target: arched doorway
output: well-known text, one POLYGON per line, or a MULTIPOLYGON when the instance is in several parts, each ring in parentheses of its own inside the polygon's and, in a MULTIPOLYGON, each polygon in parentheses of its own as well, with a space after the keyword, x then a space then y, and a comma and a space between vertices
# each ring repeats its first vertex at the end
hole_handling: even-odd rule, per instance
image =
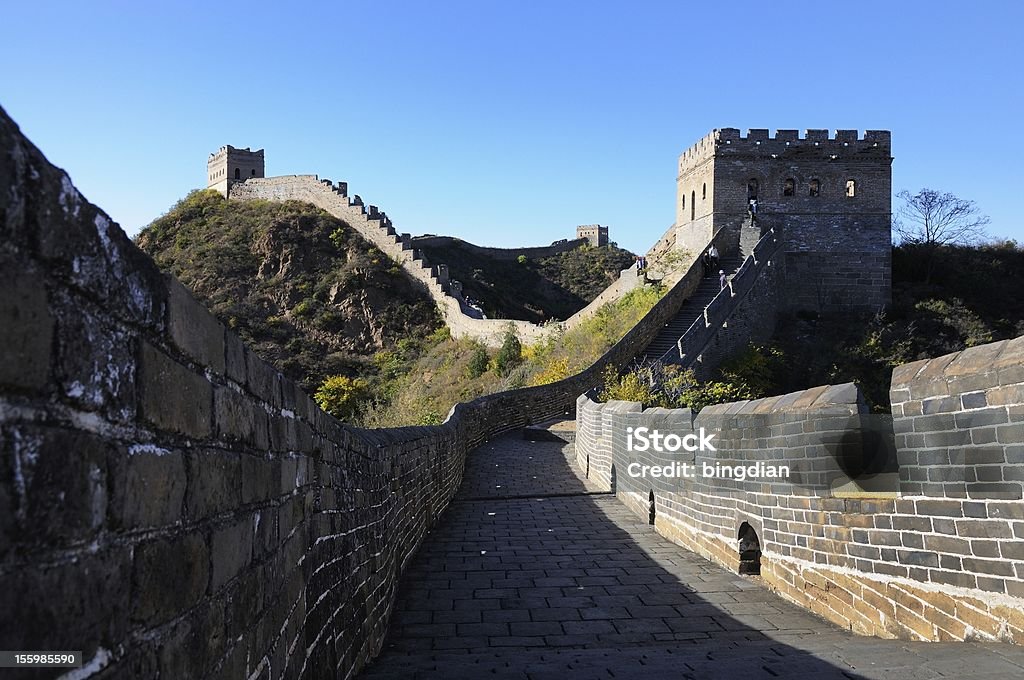
POLYGON ((759 539, 755 530, 746 521, 739 526, 738 535, 739 567, 738 574, 743 575, 760 575, 760 562, 761 552, 759 539))

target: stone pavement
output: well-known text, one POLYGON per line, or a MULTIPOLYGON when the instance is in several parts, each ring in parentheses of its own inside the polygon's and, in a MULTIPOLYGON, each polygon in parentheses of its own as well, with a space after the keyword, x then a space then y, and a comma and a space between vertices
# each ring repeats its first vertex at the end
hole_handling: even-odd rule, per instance
POLYGON ((669 542, 609 494, 599 492, 574 468, 572 445, 527 441, 510 436, 484 445, 471 454, 459 496, 426 541, 403 578, 388 640, 380 657, 359 676, 365 678, 646 678, 743 678, 897 678, 904 680, 939 678, 1024 679, 1024 648, 988 643, 915 643, 858 637, 774 596, 754 578, 737 576, 669 542))

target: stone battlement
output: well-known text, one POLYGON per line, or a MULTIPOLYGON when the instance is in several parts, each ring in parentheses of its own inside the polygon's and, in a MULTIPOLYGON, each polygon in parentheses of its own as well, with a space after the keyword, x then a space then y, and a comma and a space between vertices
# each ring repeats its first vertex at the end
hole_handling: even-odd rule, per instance
POLYGON ((861 137, 858 130, 846 130, 810 129, 804 130, 803 135, 796 129, 779 129, 771 136, 768 129, 749 129, 744 137, 738 128, 720 128, 711 131, 679 156, 680 173, 687 167, 727 150, 734 153, 783 154, 800 149, 800 153, 808 153, 817 148, 822 155, 867 153, 884 155, 891 154, 891 132, 886 130, 866 130, 861 137))

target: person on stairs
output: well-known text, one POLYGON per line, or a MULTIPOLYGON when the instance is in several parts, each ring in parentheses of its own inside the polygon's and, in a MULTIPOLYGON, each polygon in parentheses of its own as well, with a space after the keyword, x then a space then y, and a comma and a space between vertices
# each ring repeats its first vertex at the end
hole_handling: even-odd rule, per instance
POLYGON ((716 246, 712 244, 708 252, 712 269, 718 268, 719 264, 719 252, 716 246))
POLYGON ((726 274, 724 270, 719 270, 720 290, 725 288, 727 284, 728 279, 726 274))

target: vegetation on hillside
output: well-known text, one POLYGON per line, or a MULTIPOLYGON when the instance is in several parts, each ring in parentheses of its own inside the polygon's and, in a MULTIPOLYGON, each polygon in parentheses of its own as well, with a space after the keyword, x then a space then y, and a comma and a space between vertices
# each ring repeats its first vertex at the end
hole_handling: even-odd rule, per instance
POLYGON ((499 391, 530 385, 547 384, 575 374, 589 367, 630 330, 660 299, 664 291, 655 287, 642 287, 632 291, 619 300, 602 306, 595 315, 567 332, 552 331, 543 342, 524 347, 510 331, 499 349, 489 349, 473 339, 446 339, 417 345, 423 353, 410 352, 400 356, 388 353, 377 360, 390 368, 381 371, 379 380, 371 389, 379 397, 365 412, 361 423, 373 427, 440 423, 455 404, 499 391))
POLYGON ((636 262, 633 254, 616 246, 593 247, 588 244, 553 256, 533 259, 521 254, 516 260, 499 260, 473 251, 456 243, 451 245, 423 247, 428 261, 448 264, 450 278, 462 282, 465 296, 479 302, 488 318, 527 320, 538 324, 553 319, 564 320, 585 306, 617 279, 621 271, 636 262))
POLYGON ((301 202, 227 201, 215 191, 195 191, 138 234, 137 244, 183 283, 258 354, 303 386, 311 395, 323 386, 342 416, 351 417, 366 400, 369 382, 377 379, 380 369, 373 357, 381 352, 394 351, 406 337, 426 338, 443 327, 433 301, 416 287, 400 266, 363 239, 345 223, 312 206, 301 202))

